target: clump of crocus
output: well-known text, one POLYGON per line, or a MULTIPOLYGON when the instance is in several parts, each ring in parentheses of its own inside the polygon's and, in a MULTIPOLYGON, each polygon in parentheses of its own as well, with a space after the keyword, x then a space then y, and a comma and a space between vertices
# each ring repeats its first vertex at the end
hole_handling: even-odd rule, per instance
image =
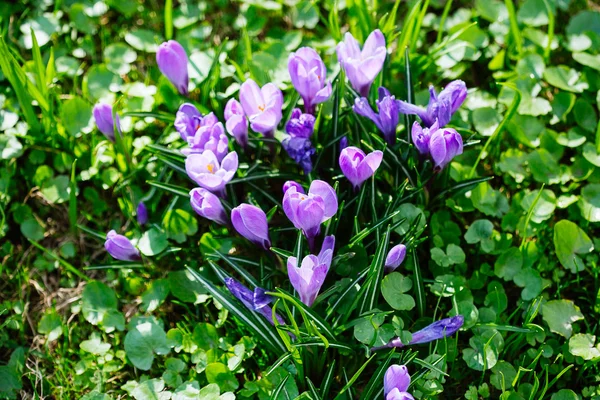
POLYGON ((267 251, 271 246, 269 234, 268 221, 265 213, 258 207, 248 204, 242 204, 237 207, 233 208, 231 212, 231 222, 238 233, 258 246, 267 251))
POLYGON ((219 164, 219 162, 216 155, 210 150, 206 150, 200 154, 191 154, 186 158, 185 165, 186 171, 189 177, 200 186, 222 197, 225 195, 224 189, 226 184, 233 178, 238 168, 238 156, 236 152, 231 152, 227 154, 219 164))
POLYGON ((407 366, 394 364, 388 368, 384 376, 384 393, 386 400, 414 400, 413 396, 407 392, 411 382, 411 378, 406 367, 407 366))
POLYGON ((378 109, 377 113, 372 109, 367 98, 363 97, 356 99, 353 109, 356 113, 371 120, 382 133, 387 143, 393 145, 396 139, 396 129, 399 122, 399 107, 398 100, 395 99, 386 88, 380 86, 379 91, 379 99, 376 103, 378 109))
POLYGON ((115 112, 115 118, 113 116, 113 108, 111 105, 104 103, 99 103, 94 106, 93 110, 93 114, 96 125, 99 131, 108 139, 113 142, 115 141, 115 120, 116 118, 116 125, 118 131, 120 129, 119 125, 120 125, 119 115, 115 112))
POLYGON ((177 42, 173 40, 169 40, 169 41, 162 43, 158 48, 156 55, 157 64, 161 72, 177 89, 180 94, 187 96, 189 80, 188 75, 188 58, 186 53, 182 46, 177 42))
POLYGON ((452 116, 462 104, 466 98, 467 94, 466 84, 461 80, 455 80, 448 84, 444 90, 437 95, 434 87, 430 86, 429 90, 430 94, 430 98, 429 103, 426 109, 403 101, 399 101, 400 113, 407 114, 415 114, 419 116, 426 127, 431 127, 435 123, 437 118, 439 128, 443 127, 450 122, 452 116))
POLYGON ((333 188, 326 182, 319 180, 314 180, 311 184, 308 193, 300 192, 296 186, 290 186, 285 193, 283 199, 283 208, 286 215, 296 228, 302 230, 309 242, 311 249, 314 249, 314 240, 320 232, 320 228, 321 224, 331 218, 337 211, 338 205, 337 196, 333 188))
POLYGON ((194 188, 189 192, 190 196, 190 203, 193 210, 202 217, 222 225, 228 225, 228 216, 218 197, 204 188, 194 188))
MULTIPOLYGON (((461 314, 456 316, 447 318, 437 321, 418 331, 412 334, 412 340, 407 345, 422 344, 452 336, 455 333, 461 328, 464 323, 464 318, 461 314)), ((372 348, 373 351, 382 349, 395 347, 400 348, 406 346, 402 342, 399 337, 393 339, 388 343, 386 345, 372 348)))
POLYGON ((143 225, 147 223, 149 219, 148 215, 148 211, 146 205, 141 201, 140 201, 137 206, 136 211, 136 216, 137 220, 140 225, 143 225))
POLYGON ((228 154, 228 140, 222 123, 217 121, 212 112, 203 119, 204 124, 199 127, 195 135, 187 137, 188 147, 181 150, 182 153, 186 155, 197 153, 202 153, 207 150, 212 151, 220 162, 228 154))
POLYGON ((310 138, 313 133, 315 121, 315 117, 310 114, 303 113, 297 108, 292 111, 290 120, 286 124, 286 129, 287 135, 282 141, 282 145, 291 158, 302 167, 306 175, 312 171, 312 157, 316 151, 312 145, 310 138))
POLYGON ((350 146, 343 149, 340 154, 339 161, 340 168, 345 176, 353 185, 356 191, 361 186, 363 182, 372 176, 379 167, 383 158, 383 153, 377 149, 367 155, 360 149, 356 147, 350 146))
POLYGON ((348 32, 344 35, 344 41, 339 43, 336 48, 338 59, 352 86, 362 97, 368 97, 369 91, 371 86, 384 64, 387 53, 385 38, 381 31, 377 29, 370 34, 364 44, 362 51, 356 39, 348 32))
POLYGON ((273 83, 268 83, 261 88, 251 79, 249 79, 240 86, 240 102, 245 114, 248 118, 252 130, 256 132, 261 133, 266 137, 273 137, 275 131, 282 117, 283 94, 279 88, 273 83))
POLYGON ((299 295, 302 302, 310 307, 315 300, 325 279, 331 265, 335 240, 335 236, 327 236, 324 240, 322 248, 318 256, 312 255, 305 256, 299 268, 297 257, 289 257, 287 261, 288 276, 292 285, 299 295))
MULTIPOLYGON (((272 298, 266 294, 264 289, 257 287, 253 292, 248 288, 233 278, 229 277, 225 281, 228 290, 250 310, 258 312, 266 318, 270 323, 274 325, 274 322, 272 316, 272 308, 268 305, 272 300, 272 298)), ((275 316, 279 324, 286 324, 282 317, 277 314, 275 316)))
POLYGON ((128 238, 122 235, 117 234, 115 230, 112 230, 107 233, 106 240, 104 246, 108 253, 114 258, 118 260, 125 261, 138 261, 142 259, 138 250, 128 238))
POLYGON ((330 98, 332 91, 331 83, 326 78, 326 67, 322 60, 316 51, 309 47, 303 47, 290 54, 288 60, 288 68, 292 83, 294 87, 303 98, 305 112, 309 114, 314 114, 316 105, 320 103, 324 102, 330 98))
POLYGON ((224 112, 224 116, 226 123, 225 125, 228 133, 233 136, 242 147, 246 148, 248 144, 248 120, 245 115, 242 105, 236 100, 232 98, 227 103, 224 112))
POLYGON ((386 258, 385 263, 385 272, 388 273, 392 272, 400 266, 404 260, 406 255, 406 246, 403 244, 398 244, 390 249, 386 258))

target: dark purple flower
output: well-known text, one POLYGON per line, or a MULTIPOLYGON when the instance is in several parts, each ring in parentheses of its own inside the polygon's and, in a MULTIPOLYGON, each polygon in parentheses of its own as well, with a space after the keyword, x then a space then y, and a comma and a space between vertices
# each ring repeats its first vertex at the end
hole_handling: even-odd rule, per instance
POLYGON ((296 228, 302 230, 311 244, 319 233, 321 224, 331 218, 337 212, 338 206, 337 196, 333 188, 326 182, 319 180, 314 180, 311 185, 307 194, 301 193, 294 187, 290 187, 285 193, 283 199, 283 208, 286 215, 296 228))
POLYGON ((293 187, 299 193, 300 193, 304 194, 305 192, 304 188, 298 183, 294 181, 286 181, 283 186, 283 193, 287 192, 287 190, 293 187))
MULTIPOLYGON (((412 340, 407 344, 410 345, 426 343, 452 336, 455 333, 461 328, 464 323, 464 318, 461 314, 456 316, 447 318, 437 321, 418 331, 412 334, 412 340)), ((405 346, 398 337, 393 339, 388 343, 386 345, 372 348, 373 352, 374 351, 386 348, 391 348, 395 347, 400 348, 405 346)))
POLYGON ((193 210, 200 216, 222 225, 228 225, 228 217, 218 197, 204 188, 195 188, 190 191, 190 203, 193 210))
POLYGON ((407 114, 415 114, 419 116, 426 127, 431 127, 437 121, 440 128, 449 123, 452 116, 462 104, 466 98, 467 94, 466 84, 461 80, 455 80, 448 84, 444 90, 437 96, 434 86, 429 86, 430 98, 429 103, 426 109, 403 101, 399 101, 400 113, 407 114))
MULTIPOLYGON (((248 288, 233 278, 229 277, 224 281, 230 293, 245 305, 249 310, 258 312, 266 318, 270 323, 274 325, 274 322, 272 316, 272 308, 268 304, 272 301, 271 297, 266 295, 264 289, 257 287, 253 292, 248 288)), ((285 322, 280 315, 276 314, 276 318, 279 324, 285 324, 285 322)))
POLYGON ((224 116, 226 121, 225 125, 228 133, 233 136, 240 145, 245 148, 248 144, 248 122, 241 104, 236 99, 230 99, 226 105, 224 112, 224 116))
POLYGON ((306 175, 307 175, 311 172, 313 167, 312 162, 312 157, 316 152, 316 150, 309 139, 299 137, 295 137, 288 135, 282 141, 282 145, 288 154, 297 164, 301 166, 306 175))
POLYGON ((325 101, 331 96, 332 90, 331 83, 326 78, 326 69, 324 64, 317 52, 313 49, 308 47, 304 47, 297 50, 296 52, 289 55, 288 64, 288 68, 293 85, 303 99, 306 113, 313 114, 316 105, 325 101))
POLYGON ((211 150, 207 150, 200 154, 191 154, 186 158, 185 165, 186 171, 189 177, 200 186, 218 195, 223 196, 225 186, 234 176, 238 168, 238 156, 236 152, 231 152, 224 157, 220 164, 215 154, 211 150))
POLYGON ((339 148, 340 152, 346 148, 348 147, 348 140, 346 136, 343 136, 340 140, 339 144, 339 148))
POLYGON ((117 234, 115 230, 112 230, 107 233, 106 240, 104 246, 108 253, 114 258, 118 260, 125 261, 137 261, 141 260, 140 254, 136 247, 133 245, 129 239, 122 235, 117 234))
POLYGON ((384 395, 386 396, 386 400, 414 400, 413 396, 407 392, 411 382, 410 375, 406 366, 394 364, 389 367, 386 372, 384 378, 384 395))
POLYGON ((331 265, 335 240, 335 236, 327 236, 324 240, 322 248, 318 256, 312 255, 305 256, 299 268, 297 257, 289 257, 287 261, 288 276, 292 285, 299 295, 302 302, 310 307, 316 298, 325 279, 331 265))
POLYGON ((240 86, 240 102, 246 115, 250 122, 250 127, 256 132, 261 133, 267 137, 273 137, 275 131, 282 117, 283 95, 280 89, 274 83, 268 83, 261 88, 251 79, 249 79, 240 86))
POLYGON ((342 171, 345 176, 353 185, 355 190, 359 188, 365 180, 371 177, 379 167, 383 158, 383 152, 376 150, 366 155, 361 149, 351 146, 350 146, 341 151, 339 159, 339 164, 342 171))
POLYGON ((177 42, 173 40, 169 40, 169 41, 162 43, 159 47, 156 54, 156 58, 159 69, 164 76, 176 87, 180 94, 187 96, 188 94, 188 85, 189 81, 188 74, 188 58, 186 53, 182 46, 177 42))
POLYGON ((231 210, 231 222, 238 233, 256 245, 266 250, 268 250, 271 246, 271 242, 269 236, 269 229, 266 214, 258 207, 244 203, 231 210))
POLYGON ((358 114, 364 117, 371 119, 377 127, 382 133, 387 143, 393 145, 396 139, 396 129, 399 122, 399 105, 397 100, 390 93, 385 87, 379 87, 379 100, 376 102, 378 110, 376 114, 369 104, 368 100, 365 96, 355 100, 355 104, 352 109, 358 114))
POLYGON ((285 128, 287 134, 293 137, 309 139, 312 135, 314 130, 314 126, 316 119, 313 115, 305 113, 303 114, 300 109, 296 108, 292 112, 290 119, 286 124, 285 128))
POLYGON ((147 223, 149 218, 148 215, 148 211, 146 205, 142 202, 140 201, 136 209, 136 214, 137 220, 140 225, 143 225, 147 223))
POLYGON ((413 143, 421 155, 429 155, 430 150, 429 145, 431 134, 439 129, 439 125, 437 119, 430 128, 422 128, 418 121, 415 121, 413 124, 411 134, 413 143))
POLYGON ((429 142, 429 149, 430 155, 434 163, 434 169, 439 171, 451 162, 454 157, 463 153, 463 141, 461 135, 455 130, 451 128, 441 128, 432 133, 429 142))
POLYGON ((113 120, 113 108, 111 105, 104 103, 99 103, 94 106, 93 110, 93 114, 96 125, 99 131, 104 134, 106 138, 113 142, 115 141, 115 136, 114 132, 115 124, 115 118, 118 131, 120 123, 119 116, 116 112, 113 120))
POLYGON ((364 44, 362 51, 359 44, 353 36, 348 32, 344 35, 344 41, 339 43, 336 48, 338 59, 352 86, 361 96, 368 97, 370 87, 382 68, 386 58, 387 54, 385 39, 381 31, 377 29, 370 34, 364 44))
POLYGON ((391 249, 388 254, 385 261, 385 273, 389 273, 397 269, 400 264, 404 261, 406 254, 406 246, 403 244, 398 244, 391 249))

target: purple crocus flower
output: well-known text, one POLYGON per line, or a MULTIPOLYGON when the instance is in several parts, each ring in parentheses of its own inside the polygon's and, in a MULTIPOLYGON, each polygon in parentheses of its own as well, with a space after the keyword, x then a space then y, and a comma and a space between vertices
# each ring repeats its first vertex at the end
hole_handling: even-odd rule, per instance
POLYGON ((195 188, 190 191, 190 203, 193 210, 202 217, 222 225, 228 225, 228 216, 218 197, 204 188, 195 188))
POLYGON ((187 96, 188 94, 188 85, 189 81, 188 74, 188 58, 186 53, 182 46, 177 42, 173 40, 169 40, 169 41, 162 43, 159 47, 156 54, 156 60, 160 71, 177 89, 180 94, 187 96))
POLYGON ((284 195, 287 191, 287 190, 293 187, 299 193, 300 193, 304 194, 305 192, 304 188, 298 183, 294 181, 286 181, 283 186, 283 191, 284 195))
POLYGON ((379 167, 383 158, 383 153, 377 149, 367 155, 360 149, 356 147, 350 146, 341 151, 339 159, 339 164, 342 171, 345 176, 353 185, 356 191, 360 187, 365 180, 372 176, 379 167))
POLYGON ((231 222, 238 233, 258 246, 266 250, 270 249, 271 245, 269 236, 268 223, 266 215, 259 207, 244 203, 232 209, 231 214, 231 222))
POLYGON ((384 395, 386 396, 386 400, 414 400, 413 396, 407 392, 411 382, 411 378, 406 367, 407 366, 394 364, 389 367, 386 372, 384 378, 384 395))
POLYGON ((399 244, 391 248, 386 258, 385 263, 385 273, 389 273, 393 271, 399 267, 405 259, 406 253, 406 246, 403 244, 399 244))
MULTIPOLYGON (((464 323, 464 317, 461 315, 457 315, 452 317, 447 318, 437 321, 418 331, 412 334, 412 339, 407 345, 422 344, 452 336, 455 333, 461 328, 464 323)), ((406 346, 401 341, 399 337, 395 338, 388 343, 386 345, 372 348, 372 351, 388 348, 398 347, 399 348, 406 346)))
POLYGON ((288 276, 293 287, 299 293, 301 301, 309 307, 313 304, 325 279, 331 265, 335 240, 335 236, 327 236, 324 240, 322 248, 318 256, 312 255, 305 256, 299 268, 297 257, 289 257, 287 261, 288 276))
POLYGON ((423 122, 425 126, 430 127, 438 120, 439 127, 443 127, 450 122, 452 116, 462 104, 466 98, 467 94, 466 84, 461 80, 455 80, 448 84, 444 90, 437 95, 434 86, 429 86, 430 98, 429 103, 426 109, 403 101, 399 101, 400 113, 407 114, 415 114, 419 116, 423 122))
POLYGON ((286 215, 297 229, 301 229, 309 241, 312 250, 314 243, 314 238, 319 234, 321 224, 331 218, 337 212, 338 206, 337 196, 333 188, 326 182, 319 180, 314 180, 311 184, 307 194, 299 192, 296 187, 292 186, 285 192, 283 199, 283 208, 286 215))
MULTIPOLYGON (((94 106, 93 110, 93 114, 96 125, 99 131, 108 139, 113 142, 115 141, 114 126, 115 128, 115 121, 113 118, 113 108, 111 105, 104 103, 99 103, 94 106)), ((116 123, 118 131, 120 123, 119 115, 116 112, 115 114, 116 123)))
POLYGON ((236 172, 238 167, 238 156, 236 152, 231 152, 224 157, 220 164, 216 156, 211 150, 207 150, 200 154, 191 154, 186 158, 185 165, 186 171, 189 177, 200 186, 220 196, 224 196, 224 189, 226 184, 232 179, 236 172))
POLYGON ((261 133, 267 137, 273 137, 275 129, 281 120, 282 116, 283 95, 280 89, 274 83, 268 83, 261 88, 251 79, 249 79, 240 86, 240 102, 246 115, 250 122, 250 127, 256 132, 261 133))
POLYGON ((399 122, 399 105, 397 100, 390 93, 386 88, 380 87, 378 91, 379 93, 379 98, 376 102, 378 113, 375 113, 371 107, 367 98, 363 97, 356 99, 353 109, 356 113, 371 120, 383 134, 384 138, 388 144, 393 145, 396 139, 396 129, 399 122))
POLYGON ((344 35, 344 41, 339 43, 336 48, 338 59, 348 78, 353 88, 363 97, 368 97, 370 87, 378 74, 381 70, 385 61, 387 53, 385 38, 381 31, 377 29, 370 34, 364 44, 362 51, 356 39, 348 32, 344 35))
MULTIPOLYGON (((248 288, 233 278, 230 277, 225 279, 225 283, 230 293, 245 305, 249 310, 258 312, 266 318, 270 323, 274 325, 274 322, 272 316, 272 308, 268 305, 272 300, 271 296, 266 295, 264 289, 257 287, 253 292, 248 288)), ((285 324, 285 322, 280 315, 276 314, 276 318, 279 324, 285 324)))
POLYGON ((434 164, 434 169, 437 171, 441 170, 452 161, 454 157, 463 153, 463 141, 461 135, 455 130, 451 128, 441 128, 432 133, 429 142, 429 151, 434 164))
POLYGON ((285 127, 287 134, 294 137, 305 138, 310 138, 314 131, 314 126, 316 119, 313 115, 306 113, 302 113, 300 109, 296 108, 292 111, 290 118, 285 127))
POLYGON ((292 111, 290 120, 286 124, 286 131, 288 135, 282 140, 282 145, 291 158, 303 168, 305 174, 309 174, 312 170, 312 157, 316 151, 312 145, 310 138, 313 134, 315 119, 314 115, 303 113, 297 108, 292 111))
POLYGON ((437 119, 430 128, 422 128, 419 122, 416 120, 413 124, 411 134, 413 143, 421 155, 429 155, 430 152, 429 145, 431 134, 439 129, 439 125, 437 119))
POLYGON ((140 225, 143 225, 147 223, 149 219, 148 215, 148 211, 146 205, 141 201, 137 204, 136 213, 137 220, 140 225))
POLYGON ((138 261, 142 259, 139 252, 137 249, 128 238, 122 235, 117 234, 115 230, 112 230, 107 233, 106 240, 104 246, 108 253, 114 258, 118 260, 125 261, 138 261))
POLYGON ((225 125, 228 133, 233 136, 240 145, 245 148, 248 144, 248 121, 244 113, 242 105, 236 100, 232 98, 226 104, 224 112, 224 116, 226 121, 225 125))
POLYGON ((181 150, 184 155, 202 153, 207 150, 212 151, 220 162, 228 154, 228 139, 222 123, 217 120, 217 119, 212 112, 203 118, 194 136, 187 136, 187 140, 189 147, 181 150))
POLYGON ((346 148, 348 147, 348 140, 346 136, 343 136, 340 140, 339 144, 339 148, 340 152, 346 148))
POLYGON ((316 51, 309 47, 303 47, 290 54, 288 60, 288 68, 293 85, 304 100, 305 113, 314 114, 316 105, 329 99, 332 92, 332 87, 330 82, 326 78, 326 67, 322 60, 316 51))

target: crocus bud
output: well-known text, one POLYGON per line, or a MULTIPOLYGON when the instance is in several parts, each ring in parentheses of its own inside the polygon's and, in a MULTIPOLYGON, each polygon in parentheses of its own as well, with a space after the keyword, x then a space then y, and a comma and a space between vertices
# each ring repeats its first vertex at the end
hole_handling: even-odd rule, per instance
POLYGON ((460 80, 455 80, 448 84, 444 90, 438 96, 433 86, 429 87, 430 95, 429 103, 426 109, 403 101, 399 101, 399 112, 405 114, 415 114, 419 116, 426 127, 431 127, 437 121, 440 128, 448 124, 452 116, 462 104, 466 98, 467 94, 467 89, 465 83, 460 80))
POLYGON ((439 125, 437 119, 430 128, 422 128, 418 121, 414 121, 411 132, 412 140, 419 153, 423 155, 429 155, 430 152, 429 145, 432 133, 437 131, 439 129, 439 125))
POLYGON ((177 42, 173 40, 169 40, 169 41, 162 43, 159 47, 156 54, 156 58, 159 69, 164 76, 175 86, 180 94, 187 96, 189 80, 188 75, 188 58, 186 53, 182 46, 177 42))
POLYGON ((388 254, 385 261, 385 273, 389 273, 397 269, 400 264, 404 261, 406 254, 406 246, 403 244, 398 244, 391 249, 388 254))
MULTIPOLYGON (((113 142, 115 141, 115 137, 114 130, 115 125, 112 112, 113 112, 111 105, 104 103, 99 103, 94 106, 93 110, 93 114, 96 125, 99 131, 104 134, 106 138, 113 142)), ((120 123, 118 114, 115 114, 117 129, 119 129, 119 123, 120 123)))
POLYGON ((368 99, 364 97, 356 100, 353 109, 356 113, 364 117, 371 119, 377 127, 382 133, 387 143, 393 145, 396 139, 396 129, 399 122, 399 105, 397 100, 390 93, 385 87, 379 87, 379 99, 376 103, 378 108, 378 113, 375 113, 369 104, 368 99))
POLYGON ((242 204, 231 211, 231 222, 238 233, 258 246, 266 250, 268 250, 271 246, 268 224, 266 214, 258 207, 248 204, 242 204))
POLYGON ((238 157, 236 152, 231 152, 224 157, 220 164, 215 154, 211 150, 207 150, 200 154, 191 154, 186 158, 185 165, 188 176, 200 186, 223 197, 225 185, 232 179, 236 172, 238 167, 238 157))
POLYGON ((304 138, 310 138, 314 131, 314 126, 316 119, 313 115, 305 113, 303 114, 300 109, 296 108, 292 112, 290 119, 286 124, 285 130, 287 134, 293 137, 304 138))
POLYGON ((353 88, 363 97, 368 97, 370 87, 378 74, 381 70, 385 61, 387 53, 385 38, 380 30, 377 29, 370 34, 364 44, 362 51, 359 44, 353 36, 348 32, 344 35, 344 41, 339 43, 336 48, 338 59, 348 78, 353 88))
POLYGON ((240 145, 245 148, 248 144, 248 122, 241 104, 236 99, 230 99, 227 103, 224 111, 224 115, 226 122, 226 128, 228 133, 233 136, 240 145))
POLYGON ((215 195, 207 190, 202 188, 195 188, 190 191, 190 203, 193 210, 202 217, 222 225, 228 225, 228 218, 225 210, 221 203, 220 199, 215 195))
POLYGON ((353 185, 356 191, 361 186, 363 182, 372 176, 379 167, 383 157, 383 153, 378 150, 372 152, 367 155, 360 149, 356 147, 350 146, 341 151, 339 159, 339 164, 342 171, 345 176, 353 185))
POLYGON ((347 146, 348 148, 348 140, 346 136, 343 136, 340 140, 339 144, 339 148, 340 152, 346 148, 347 146))
POLYGON ((105 248, 110 255, 114 258, 118 260, 125 261, 138 261, 142 259, 139 252, 131 242, 129 239, 122 235, 117 234, 115 230, 112 230, 107 233, 105 244, 105 248))
POLYGON ((186 141, 188 137, 193 137, 196 133, 202 123, 203 117, 197 108, 192 103, 184 103, 179 108, 177 112, 174 124, 175 128, 179 133, 182 139, 186 141))
POLYGON ((413 396, 406 392, 410 385, 411 379, 406 366, 394 364, 389 367, 386 372, 384 378, 384 395, 386 396, 386 400, 414 400, 413 396))
POLYGON ((304 194, 305 192, 304 188, 298 183, 294 181, 286 181, 283 186, 283 191, 284 195, 287 191, 287 190, 293 187, 299 193, 300 193, 304 194))
POLYGON ((149 218, 148 216, 148 212, 147 208, 144 203, 140 201, 136 209, 136 214, 137 220, 140 225, 143 225, 147 223, 149 218))
POLYGON ((305 113, 314 114, 316 105, 325 101, 331 96, 332 90, 331 83, 326 78, 326 70, 325 65, 318 54, 314 49, 308 47, 304 47, 297 50, 296 52, 289 55, 288 64, 288 68, 293 86, 303 98, 305 113))
MULTIPOLYGON (((272 301, 271 297, 266 295, 264 289, 257 287, 254 292, 233 278, 229 277, 225 281, 226 286, 231 294, 244 304, 249 310, 257 312, 264 316, 271 324, 275 324, 272 317, 272 308, 268 304, 272 301)), ((276 314, 276 318, 279 324, 284 324, 285 322, 282 317, 276 314)))
POLYGON ((316 298, 325 279, 331 264, 335 242, 335 236, 327 236, 324 241, 321 251, 318 256, 310 255, 306 256, 302 261, 301 265, 298 269, 297 257, 289 257, 287 261, 288 276, 292 285, 299 294, 301 301, 305 304, 310 307, 316 298))
MULTIPOLYGON (((464 323, 464 318, 461 314, 453 317, 447 318, 437 321, 418 331, 412 334, 412 339, 407 345, 422 344, 452 336, 455 333, 461 328, 464 323)), ((388 343, 386 345, 372 348, 372 351, 388 348, 396 347, 400 348, 405 346, 401 341, 399 337, 395 338, 388 343)))
POLYGON ((429 148, 431 157, 434 163, 434 169, 438 171, 442 169, 451 162, 454 157, 463 153, 463 141, 461 135, 455 130, 451 128, 442 128, 432 133, 429 143, 429 148))
POLYGON ((286 190, 283 200, 283 208, 286 215, 297 229, 301 229, 311 244, 311 248, 315 237, 319 234, 321 224, 331 218, 337 211, 338 205, 337 196, 333 188, 326 182, 319 180, 314 180, 311 185, 307 194, 302 193, 297 191, 296 187, 291 187, 286 190))
POLYGON ((251 79, 249 79, 240 86, 240 102, 243 108, 245 114, 249 119, 252 130, 262 134, 267 137, 273 137, 275 131, 282 117, 283 94, 279 88, 273 83, 268 83, 261 88, 251 79))

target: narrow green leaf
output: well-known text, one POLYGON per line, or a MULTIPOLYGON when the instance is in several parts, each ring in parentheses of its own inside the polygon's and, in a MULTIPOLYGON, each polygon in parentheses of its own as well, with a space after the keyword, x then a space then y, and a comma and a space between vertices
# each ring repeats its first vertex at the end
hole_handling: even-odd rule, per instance
POLYGON ((69 194, 69 205, 68 212, 70 224, 73 233, 77 235, 77 190, 76 171, 76 167, 77 159, 75 159, 72 164, 69 186, 70 193, 69 194))
POLYGON ((185 188, 177 185, 169 184, 163 182, 153 181, 146 181, 147 184, 175 194, 179 196, 190 198, 189 191, 185 188))
POLYGON ((344 393, 350 389, 354 383, 360 376, 369 363, 376 357, 376 354, 373 354, 358 370, 347 383, 338 394, 334 399, 335 400, 341 399, 344 393))
POLYGON ((361 394, 360 400, 369 400, 379 398, 379 397, 375 395, 376 391, 380 390, 384 377, 386 371, 390 364, 395 353, 395 351, 391 350, 384 361, 379 363, 379 365, 371 377, 367 385, 361 394))
POLYGON ((522 55, 522 42, 521 33, 519 29, 516 12, 513 2, 513 0, 505 0, 504 2, 507 9, 509 15, 510 27, 510 31, 514 42, 517 48, 518 55, 522 55))

